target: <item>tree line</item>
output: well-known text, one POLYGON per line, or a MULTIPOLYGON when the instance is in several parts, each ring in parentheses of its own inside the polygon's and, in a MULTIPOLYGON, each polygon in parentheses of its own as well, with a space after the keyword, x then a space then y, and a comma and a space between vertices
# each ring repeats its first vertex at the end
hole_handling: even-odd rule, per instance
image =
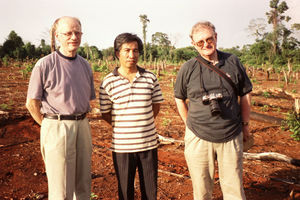
MULTIPOLYGON (((143 61, 157 61, 166 60, 176 62, 176 63, 187 60, 198 54, 195 49, 191 47, 180 48, 176 48, 172 46, 167 34, 159 32, 152 35, 152 42, 146 44, 143 50, 146 54, 140 59, 143 61)), ((7 38, 1 46, 0 44, 0 59, 14 59, 18 60, 33 59, 37 59, 50 53, 51 51, 50 45, 46 43, 44 39, 41 39, 40 45, 36 46, 30 42, 24 43, 22 38, 13 30, 9 34, 7 38)), ((115 59, 114 56, 114 50, 112 46, 108 48, 100 50, 95 46, 90 46, 86 43, 78 48, 78 54, 89 60, 95 60, 99 59, 106 60, 106 59, 111 60, 115 59)))
MULTIPOLYGON (((235 54, 239 57, 244 65, 258 67, 272 67, 275 69, 279 69, 283 67, 292 67, 298 70, 300 69, 300 43, 295 34, 299 34, 300 28, 300 24, 293 24, 287 28, 287 23, 291 18, 284 13, 289 9, 286 1, 274 0, 270 0, 270 9, 266 14, 266 20, 261 18, 251 20, 248 27, 250 34, 256 38, 255 43, 245 45, 241 47, 238 46, 221 50, 235 54), (266 31, 267 23, 273 27, 271 31, 266 31)), ((144 62, 166 61, 169 63, 181 63, 197 55, 197 51, 192 46, 181 48, 176 48, 172 45, 167 33, 157 32, 151 35, 151 42, 146 42, 147 34, 147 27, 150 22, 146 14, 138 16, 142 24, 144 48, 140 60, 144 62)), ((4 43, 0 47, 0 57, 2 60, 15 59, 19 60, 30 59, 37 59, 50 53, 50 45, 46 44, 45 40, 41 39, 40 45, 36 46, 30 42, 24 43, 21 37, 15 31, 11 31, 4 43)), ((78 53, 85 58, 92 61, 101 60, 114 60, 114 51, 113 47, 100 50, 95 46, 90 46, 86 43, 79 48, 78 53)))
POLYGON ((284 67, 289 68, 289 69, 293 68, 299 71, 300 69, 300 43, 299 38, 300 24, 298 23, 293 24, 288 27, 288 23, 292 18, 284 14, 289 8, 285 1, 280 2, 280 0, 272 0, 269 2, 270 10, 266 14, 266 20, 262 18, 255 19, 251 20, 249 24, 248 29, 251 35, 255 37, 255 43, 249 45, 245 45, 241 48, 237 46, 226 50, 237 55, 245 65, 259 67, 271 67, 276 70, 280 70, 284 67), (266 31, 267 23, 271 25, 272 27, 271 31, 266 31))

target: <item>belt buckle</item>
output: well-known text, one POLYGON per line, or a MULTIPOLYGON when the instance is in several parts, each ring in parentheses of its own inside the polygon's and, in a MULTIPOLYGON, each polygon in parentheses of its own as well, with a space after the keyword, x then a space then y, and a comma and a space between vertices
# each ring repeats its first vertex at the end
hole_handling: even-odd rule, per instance
POLYGON ((61 115, 59 114, 57 115, 59 122, 61 119, 61 115))
POLYGON ((78 115, 75 115, 75 119, 77 122, 78 118, 78 115))

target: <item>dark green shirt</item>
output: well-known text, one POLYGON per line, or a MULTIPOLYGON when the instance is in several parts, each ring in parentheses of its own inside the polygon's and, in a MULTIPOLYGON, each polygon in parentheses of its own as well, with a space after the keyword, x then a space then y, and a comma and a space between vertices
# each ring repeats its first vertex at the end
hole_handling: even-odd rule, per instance
MULTIPOLYGON (((240 106, 238 102, 238 96, 243 96, 252 91, 252 85, 243 66, 235 55, 217 51, 219 61, 216 66, 230 77, 236 86, 239 94, 235 94, 234 90, 229 83, 215 72, 209 69, 205 66, 200 65, 196 58, 191 59, 183 64, 177 76, 174 91, 176 98, 184 100, 188 99, 188 106, 187 127, 197 136, 202 139, 213 142, 225 142, 232 139, 242 131, 240 106), (203 104, 202 99, 206 93, 221 93, 223 97, 218 103, 221 109, 221 114, 216 116, 212 116, 210 105, 203 104), (203 86, 201 84, 201 77, 202 77, 203 86)), ((208 62, 200 56, 199 56, 203 61, 208 62)))

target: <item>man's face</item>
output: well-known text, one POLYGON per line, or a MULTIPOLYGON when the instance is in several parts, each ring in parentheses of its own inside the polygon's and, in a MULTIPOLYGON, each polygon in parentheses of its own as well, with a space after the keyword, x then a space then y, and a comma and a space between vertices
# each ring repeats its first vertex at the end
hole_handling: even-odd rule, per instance
POLYGON ((63 18, 59 21, 56 32, 56 37, 61 45, 60 48, 61 51, 66 53, 67 52, 76 52, 80 45, 81 41, 82 32, 81 31, 81 27, 77 20, 72 18, 63 18))
POLYGON ((122 44, 121 48, 120 49, 117 53, 117 57, 119 58, 121 68, 122 67, 129 68, 136 67, 138 61, 139 55, 138 43, 135 41, 133 42, 131 42, 122 44))
POLYGON ((211 29, 204 28, 198 31, 193 34, 193 39, 192 43, 195 47, 201 56, 205 58, 210 57, 214 54, 216 53, 217 41, 217 34, 212 31, 211 29))

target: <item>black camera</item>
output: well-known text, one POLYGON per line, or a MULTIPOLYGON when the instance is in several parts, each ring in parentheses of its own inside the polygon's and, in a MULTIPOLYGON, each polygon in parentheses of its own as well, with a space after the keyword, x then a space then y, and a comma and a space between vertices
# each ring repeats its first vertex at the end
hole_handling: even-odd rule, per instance
POLYGON ((211 111, 211 112, 213 116, 215 116, 221 114, 221 109, 219 105, 219 102, 217 102, 223 98, 223 97, 221 93, 212 93, 210 94, 205 95, 202 97, 202 101, 204 105, 208 105, 209 103, 211 111))

